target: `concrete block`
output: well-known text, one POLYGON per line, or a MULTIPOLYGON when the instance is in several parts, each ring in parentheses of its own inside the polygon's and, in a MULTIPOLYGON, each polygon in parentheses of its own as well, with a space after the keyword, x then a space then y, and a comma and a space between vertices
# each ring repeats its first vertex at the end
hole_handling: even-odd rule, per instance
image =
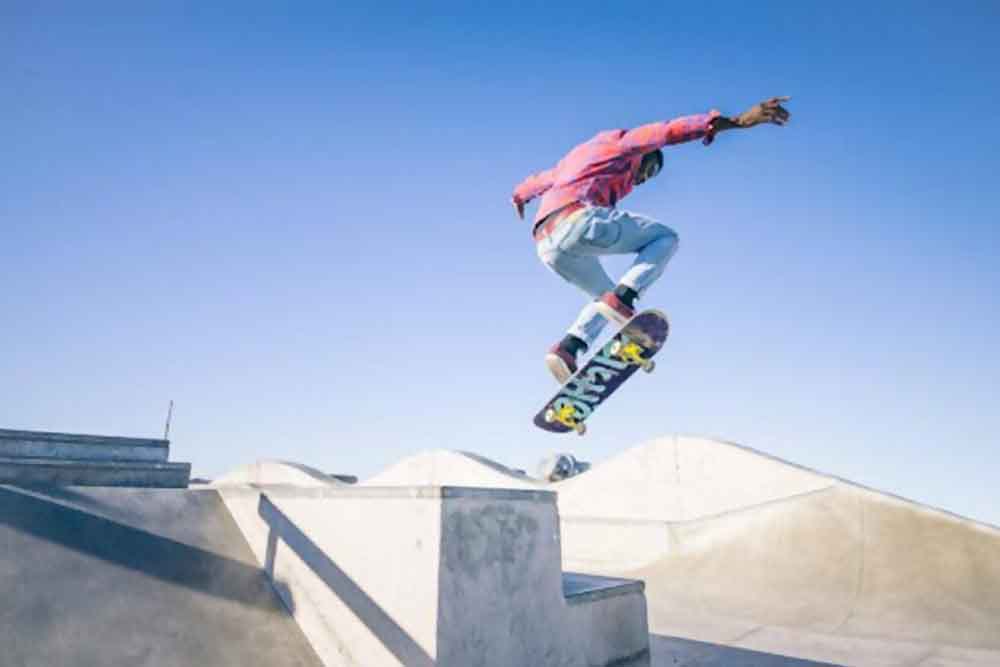
POLYGON ((221 486, 217 488, 278 592, 325 665, 402 665, 423 667, 532 665, 538 667, 640 665, 648 660, 649 639, 642 583, 596 577, 563 576, 561 566, 559 521, 554 494, 547 491, 433 487, 257 487, 221 486))

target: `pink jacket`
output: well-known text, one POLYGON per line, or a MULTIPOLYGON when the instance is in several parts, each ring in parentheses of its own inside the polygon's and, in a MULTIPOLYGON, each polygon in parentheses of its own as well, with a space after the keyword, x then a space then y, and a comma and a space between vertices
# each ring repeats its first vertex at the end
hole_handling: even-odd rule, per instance
POLYGON ((531 175, 516 187, 513 193, 513 202, 523 204, 539 196, 543 196, 535 218, 536 223, 552 213, 574 202, 609 207, 613 207, 632 190, 634 177, 643 155, 667 145, 681 143, 701 138, 707 146, 714 139, 709 122, 720 114, 714 110, 708 113, 682 117, 667 121, 652 123, 629 130, 618 129, 602 131, 586 142, 575 147, 551 169, 531 175))

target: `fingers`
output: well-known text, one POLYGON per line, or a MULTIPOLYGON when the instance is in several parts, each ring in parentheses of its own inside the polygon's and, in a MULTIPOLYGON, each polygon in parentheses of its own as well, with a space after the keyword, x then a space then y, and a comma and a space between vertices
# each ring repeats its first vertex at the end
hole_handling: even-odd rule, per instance
POLYGON ((774 97, 768 100, 761 105, 768 122, 779 125, 783 125, 787 123, 790 118, 790 113, 780 105, 785 102, 791 99, 790 96, 774 97))
POLYGON ((524 216, 524 204, 512 198, 511 203, 515 210, 515 212, 519 219, 523 220, 524 216))
POLYGON ((791 96, 777 96, 764 101, 754 106, 740 117, 742 122, 740 126, 747 127, 751 127, 763 123, 775 124, 780 126, 786 124, 790 118, 790 114, 786 109, 781 106, 781 103, 790 100, 791 96))

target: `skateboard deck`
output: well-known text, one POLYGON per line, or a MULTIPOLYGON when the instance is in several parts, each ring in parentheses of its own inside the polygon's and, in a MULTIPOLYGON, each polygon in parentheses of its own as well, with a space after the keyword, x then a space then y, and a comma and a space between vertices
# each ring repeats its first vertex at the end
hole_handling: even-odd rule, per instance
POLYGON ((663 345, 669 332, 669 324, 665 315, 657 310, 646 310, 637 314, 577 371, 544 406, 534 418, 535 425, 545 430, 556 433, 575 431, 582 436, 586 431, 585 420, 639 368, 651 373, 654 367, 653 357, 663 345))

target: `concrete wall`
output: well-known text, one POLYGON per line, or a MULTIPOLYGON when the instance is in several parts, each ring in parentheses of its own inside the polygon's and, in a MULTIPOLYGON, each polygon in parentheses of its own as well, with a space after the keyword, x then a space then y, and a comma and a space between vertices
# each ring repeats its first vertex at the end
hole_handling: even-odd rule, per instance
POLYGON ((164 488, 187 488, 190 477, 190 463, 173 463, 99 461, 11 458, 0 458, 0 484, 9 484, 21 486, 76 486, 164 488))
POLYGON ((0 429, 0 483, 24 486, 115 486, 157 488, 186 488, 190 479, 190 463, 168 463, 169 441, 161 440, 0 429))
POLYGON ((326 665, 427 665, 436 648, 437 561, 440 538, 440 503, 424 501, 413 493, 338 493, 329 489, 299 490, 271 488, 264 494, 234 487, 219 489, 256 555, 295 618, 326 665))
POLYGON ((75 459, 95 461, 134 461, 163 462, 167 461, 169 449, 169 441, 165 440, 72 434, 36 431, 0 429, 0 457, 75 459))

